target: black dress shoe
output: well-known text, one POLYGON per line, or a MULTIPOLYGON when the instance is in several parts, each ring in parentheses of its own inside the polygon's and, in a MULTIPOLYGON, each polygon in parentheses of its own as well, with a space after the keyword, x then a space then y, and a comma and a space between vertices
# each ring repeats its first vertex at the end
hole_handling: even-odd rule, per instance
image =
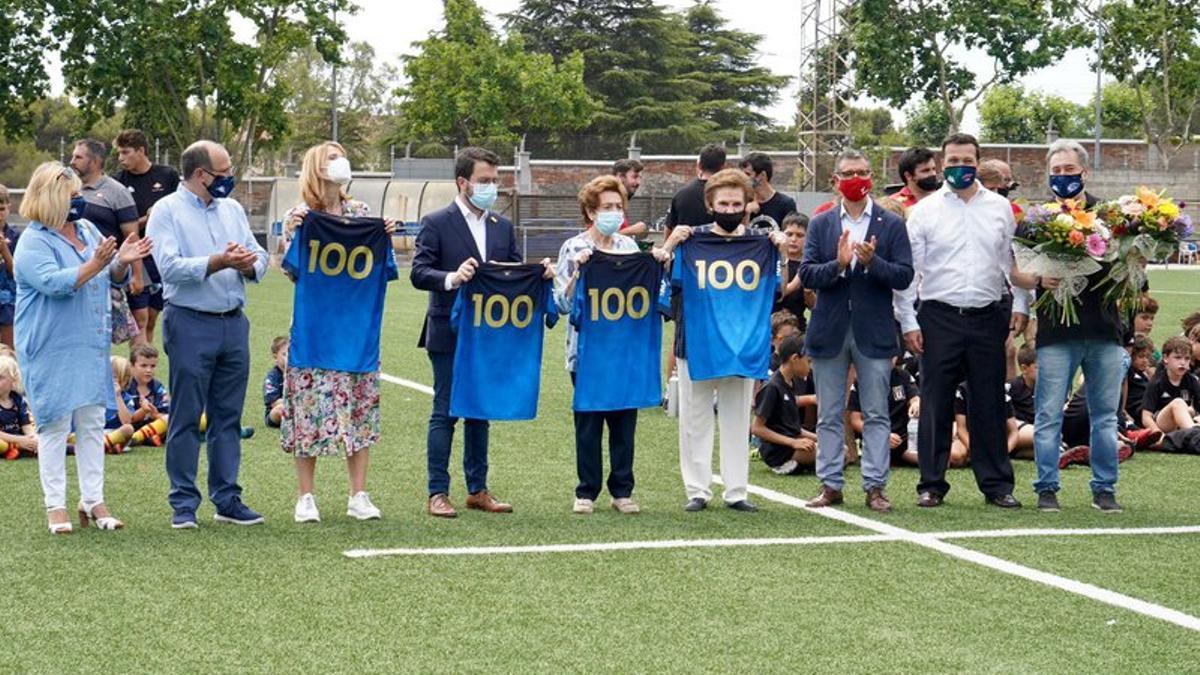
POLYGON ((701 498, 690 498, 683 508, 686 512, 696 512, 704 510, 707 506, 707 501, 701 498))
POLYGON ((935 493, 926 491, 928 492, 920 492, 917 502, 917 507, 929 508, 940 507, 943 502, 943 497, 935 493))
POLYGON ((752 513, 758 511, 758 507, 747 500, 740 500, 733 502, 727 502, 726 506, 731 509, 743 512, 752 513))
POLYGON ((1002 495, 996 495, 986 498, 986 502, 991 505, 1001 508, 1008 509, 1014 509, 1021 508, 1022 504, 1010 494, 1004 494, 1002 495))

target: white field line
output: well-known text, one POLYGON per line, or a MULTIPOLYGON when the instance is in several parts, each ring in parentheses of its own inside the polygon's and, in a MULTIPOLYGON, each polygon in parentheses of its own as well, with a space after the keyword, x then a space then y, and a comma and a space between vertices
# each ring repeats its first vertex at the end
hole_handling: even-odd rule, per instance
POLYGON ((1188 614, 1093 585, 1046 572, 944 541, 930 534, 915 532, 832 508, 809 509, 801 499, 772 490, 752 485, 747 491, 769 500, 788 505, 837 521, 858 526, 882 534, 893 536, 901 540, 998 571, 1089 598, 1114 606, 1200 632, 1200 618, 1188 614))
POLYGON ((428 386, 381 372, 380 379, 386 382, 403 386, 431 396, 434 394, 434 390, 428 386))
POLYGON ((366 558, 392 556, 463 556, 517 554, 596 552, 667 549, 781 546, 887 542, 898 541, 898 537, 876 534, 872 535, 839 535, 784 538, 744 538, 638 541, 513 546, 424 548, 360 549, 345 550, 344 555, 349 558, 366 558))
POLYGON ((1153 289, 1153 295, 1172 295, 1195 296, 1200 295, 1200 292, 1194 291, 1175 291, 1171 290, 1153 289))
MULTIPOLYGON (((828 518, 869 530, 893 540, 905 541, 1001 572, 1029 580, 1164 621, 1195 631, 1200 632, 1200 618, 1175 610, 1089 584, 1046 572, 946 542, 931 534, 915 532, 832 508, 809 509, 802 500, 770 489, 750 485, 749 492, 769 500, 799 508, 828 518)), ((432 395, 434 391, 428 386, 382 373, 380 379, 432 395)), ((552 547, 602 546, 619 547, 640 542, 603 544, 547 545, 552 547)), ((678 548, 670 542, 641 542, 655 545, 641 548, 678 548)), ((372 557, 369 550, 353 556, 353 550, 345 553, 350 557, 372 557)), ((836 539, 846 542, 846 537, 819 537, 810 539, 836 539)), ((700 542, 729 540, 693 540, 700 542)), ((720 482, 720 477, 714 476, 715 482, 720 482)), ((1141 528, 1146 529, 1175 529, 1171 528, 1141 528)))
POLYGON ((1031 537, 1126 535, 1152 535, 1193 534, 1200 533, 1200 526, 1173 526, 1167 527, 1120 528, 1119 527, 1058 529, 1052 528, 1022 528, 990 530, 953 531, 924 533, 939 540, 954 539, 977 539, 1031 537))

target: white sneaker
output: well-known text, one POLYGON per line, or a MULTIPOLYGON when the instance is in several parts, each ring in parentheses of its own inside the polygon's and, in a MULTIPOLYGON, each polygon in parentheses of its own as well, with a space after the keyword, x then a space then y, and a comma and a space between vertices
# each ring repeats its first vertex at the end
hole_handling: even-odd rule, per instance
POLYGON ((623 514, 631 515, 640 513, 640 506, 631 498, 614 498, 612 501, 612 508, 623 514))
POLYGON ((360 520, 381 519, 381 512, 378 508, 374 506, 369 497, 368 493, 361 491, 348 499, 347 515, 360 520))
POLYGON ((316 522, 320 522, 320 517, 314 497, 310 492, 301 496, 296 504, 294 512, 294 519, 296 523, 316 522))
POLYGON ((577 514, 592 514, 594 510, 594 504, 593 500, 578 498, 574 501, 573 512, 577 514))

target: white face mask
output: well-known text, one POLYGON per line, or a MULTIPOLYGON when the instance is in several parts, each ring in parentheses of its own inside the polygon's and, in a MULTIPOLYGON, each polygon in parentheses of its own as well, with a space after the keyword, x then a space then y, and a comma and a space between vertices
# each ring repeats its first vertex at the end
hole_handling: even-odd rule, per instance
POLYGON ((329 179, 341 185, 346 185, 351 181, 352 175, 351 165, 348 159, 344 157, 339 157, 328 162, 326 171, 329 179))

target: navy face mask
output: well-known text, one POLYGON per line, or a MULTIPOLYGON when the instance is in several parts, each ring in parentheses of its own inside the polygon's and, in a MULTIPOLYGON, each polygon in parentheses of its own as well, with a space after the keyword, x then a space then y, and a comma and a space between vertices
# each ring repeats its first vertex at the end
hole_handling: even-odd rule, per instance
POLYGON ((1051 190, 1056 196, 1063 199, 1067 199, 1075 197, 1083 191, 1083 185, 1082 174, 1073 174, 1071 175, 1051 175, 1048 182, 1051 190))
POLYGON ((77 221, 83 217, 87 202, 82 196, 75 196, 71 198, 68 213, 66 219, 69 222, 77 221))
POLYGON ((233 192, 236 181, 233 176, 228 176, 209 174, 214 176, 213 182, 208 185, 207 189, 210 195, 215 198, 225 198, 230 196, 233 192))

